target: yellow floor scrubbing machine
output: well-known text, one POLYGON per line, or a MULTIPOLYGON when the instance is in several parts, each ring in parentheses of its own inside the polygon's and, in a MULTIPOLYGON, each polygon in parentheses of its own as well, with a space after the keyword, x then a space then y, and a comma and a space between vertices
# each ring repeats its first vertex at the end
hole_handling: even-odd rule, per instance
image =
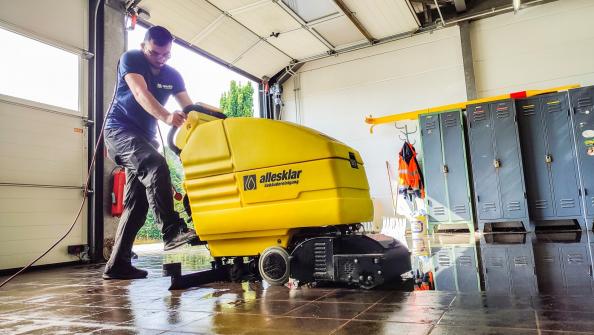
POLYGON ((361 223, 373 220, 373 207, 362 159, 357 151, 334 139, 312 129, 288 122, 256 118, 227 118, 215 108, 201 104, 186 107, 187 121, 179 131, 173 128, 168 137, 169 146, 179 155, 185 172, 186 209, 191 216, 199 239, 207 245, 214 260, 212 269, 182 276, 180 263, 164 264, 164 273, 172 277, 172 289, 189 287, 220 280, 238 280, 248 275, 260 277, 271 285, 283 285, 291 278, 297 283, 322 282, 337 282, 371 288, 399 278, 401 274, 411 270, 410 255, 407 248, 394 239, 383 235, 368 235, 361 232, 361 223))

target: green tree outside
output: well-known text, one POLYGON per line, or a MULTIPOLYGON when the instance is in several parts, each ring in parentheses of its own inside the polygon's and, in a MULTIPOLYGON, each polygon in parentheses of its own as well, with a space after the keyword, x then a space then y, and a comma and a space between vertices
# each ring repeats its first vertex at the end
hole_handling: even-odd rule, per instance
POLYGON ((229 91, 223 93, 220 99, 220 107, 224 114, 225 114, 229 117, 252 117, 254 112, 253 107, 253 101, 254 89, 251 84, 251 82, 249 82, 244 85, 240 82, 238 83, 233 80, 230 83, 230 87, 229 91))

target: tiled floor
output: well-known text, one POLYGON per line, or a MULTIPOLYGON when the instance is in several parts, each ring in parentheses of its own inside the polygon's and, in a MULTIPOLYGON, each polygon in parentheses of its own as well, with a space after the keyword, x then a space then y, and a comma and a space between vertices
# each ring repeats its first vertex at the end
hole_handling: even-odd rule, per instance
MULTIPOLYGON (((0 334, 271 334, 355 334, 359 335, 382 334, 561 334, 594 333, 594 299, 591 288, 582 292, 566 291, 559 295, 540 293, 524 294, 495 293, 483 290, 485 279, 481 278, 481 285, 473 290, 441 291, 406 291, 404 284, 401 290, 362 290, 333 287, 288 289, 284 287, 271 287, 261 283, 218 283, 181 291, 168 291, 169 279, 161 276, 161 264, 165 261, 182 261, 186 270, 202 269, 209 261, 204 253, 193 249, 174 253, 142 252, 136 266, 150 270, 149 279, 129 281, 103 281, 100 277, 102 268, 98 266, 79 266, 52 270, 38 271, 24 275, 0 291, 0 334)), ((449 244, 444 240, 440 243, 432 242, 436 250, 449 244)), ((435 267, 436 286, 440 271, 444 269, 435 267)), ((484 277, 483 268, 477 266, 478 276, 484 277)), ((431 253, 423 257, 431 261, 431 253)))

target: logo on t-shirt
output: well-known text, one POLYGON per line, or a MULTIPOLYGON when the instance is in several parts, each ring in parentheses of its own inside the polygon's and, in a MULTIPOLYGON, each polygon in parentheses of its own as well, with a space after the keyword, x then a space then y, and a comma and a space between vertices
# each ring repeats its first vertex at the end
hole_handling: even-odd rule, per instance
POLYGON ((169 85, 165 84, 157 83, 157 88, 162 89, 172 90, 173 89, 173 85, 169 85))

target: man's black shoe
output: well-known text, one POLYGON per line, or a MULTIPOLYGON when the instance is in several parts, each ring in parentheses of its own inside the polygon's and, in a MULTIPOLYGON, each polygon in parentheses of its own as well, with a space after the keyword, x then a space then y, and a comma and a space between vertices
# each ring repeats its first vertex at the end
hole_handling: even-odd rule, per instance
POLYGON ((198 239, 196 232, 192 229, 186 228, 182 228, 178 234, 170 238, 166 239, 164 237, 164 250, 167 251, 174 249, 188 243, 192 244, 196 240, 198 239))
POLYGON ((146 278, 148 274, 147 271, 130 266, 124 270, 111 270, 108 272, 103 273, 102 278, 106 280, 119 279, 129 280, 132 279, 139 279, 146 278))

